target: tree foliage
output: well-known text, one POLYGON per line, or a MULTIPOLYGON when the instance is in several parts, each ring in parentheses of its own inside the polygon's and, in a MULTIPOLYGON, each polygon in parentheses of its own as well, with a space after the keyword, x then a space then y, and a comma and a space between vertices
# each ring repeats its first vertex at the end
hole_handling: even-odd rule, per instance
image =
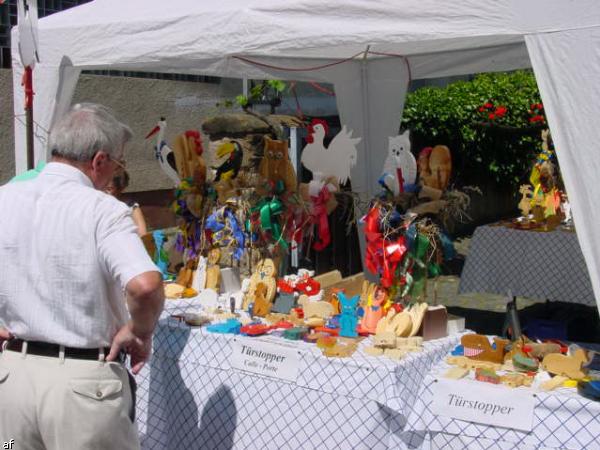
POLYGON ((526 180, 541 145, 540 131, 545 127, 545 117, 539 117, 541 99, 533 73, 529 71, 517 71, 512 73, 480 74, 471 81, 459 81, 442 88, 429 87, 416 90, 408 95, 402 119, 402 127, 410 130, 414 149, 417 153, 422 147, 446 144, 453 152, 454 184, 488 186, 494 184, 498 190, 515 191, 517 186, 526 180))

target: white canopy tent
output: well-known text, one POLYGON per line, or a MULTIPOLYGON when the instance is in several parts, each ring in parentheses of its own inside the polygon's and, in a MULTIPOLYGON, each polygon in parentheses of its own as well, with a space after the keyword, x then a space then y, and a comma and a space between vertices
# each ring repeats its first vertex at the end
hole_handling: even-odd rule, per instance
MULTIPOLYGON (((333 82, 341 121, 362 138, 351 184, 356 191, 371 195, 375 190, 386 153, 388 136, 397 134, 409 80, 490 71, 503 71, 526 67, 534 69, 557 151, 557 155, 572 206, 579 239, 600 309, 600 211, 592 199, 600 197, 600 185, 594 181, 600 170, 600 153, 593 148, 600 140, 600 127, 595 123, 600 115, 600 84, 594 79, 600 68, 600 4, 595 0, 507 0, 483 1, 389 0, 222 0, 216 3, 193 0, 172 0, 167 3, 156 0, 98 0, 39 20, 40 61, 34 73, 35 105, 34 116, 41 130, 46 130, 69 107, 80 70, 103 69, 182 73, 262 79, 269 78, 333 82)), ((24 70, 17 59, 18 31, 12 34, 15 108, 15 152, 17 173, 25 170, 25 128, 20 118, 24 95, 19 85, 24 70)), ((47 157, 44 132, 36 134, 36 161, 47 157)))

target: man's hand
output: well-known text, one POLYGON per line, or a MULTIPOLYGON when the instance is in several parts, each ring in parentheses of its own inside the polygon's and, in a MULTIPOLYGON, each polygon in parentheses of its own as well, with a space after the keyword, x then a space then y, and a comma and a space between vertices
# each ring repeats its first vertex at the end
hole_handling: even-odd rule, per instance
POLYGON ((10 340, 12 337, 11 333, 9 331, 2 327, 0 327, 0 351, 2 351, 2 345, 6 340, 10 340))
POLYGON ((133 324, 130 322, 119 330, 113 339, 110 352, 106 359, 108 361, 113 361, 117 358, 120 351, 122 350, 129 354, 131 358, 131 364, 133 375, 137 374, 142 368, 149 357, 151 352, 152 334, 142 337, 133 334, 133 324))

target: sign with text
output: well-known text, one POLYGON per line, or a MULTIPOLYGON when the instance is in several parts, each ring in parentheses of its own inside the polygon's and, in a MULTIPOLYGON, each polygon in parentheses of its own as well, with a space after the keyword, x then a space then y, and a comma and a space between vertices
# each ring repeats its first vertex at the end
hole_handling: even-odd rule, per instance
POLYGON ((456 419, 488 425, 526 431, 532 431, 534 413, 535 399, 531 391, 522 389, 510 389, 501 386, 474 381, 464 380, 450 380, 438 379, 432 386, 433 397, 432 412, 438 415, 456 419))
POLYGON ((246 339, 236 339, 232 341, 232 353, 230 357, 230 363, 233 368, 244 371, 252 372, 257 374, 295 382, 298 374, 299 366, 299 360, 298 351, 293 349, 267 343, 246 339))

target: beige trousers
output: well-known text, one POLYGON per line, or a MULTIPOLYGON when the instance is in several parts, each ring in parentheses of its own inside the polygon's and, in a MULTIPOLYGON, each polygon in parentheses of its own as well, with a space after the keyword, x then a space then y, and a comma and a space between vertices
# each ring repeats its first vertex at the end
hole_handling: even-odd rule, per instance
POLYGON ((137 429, 128 416, 133 403, 126 369, 119 363, 37 356, 6 350, 0 354, 0 443, 14 439, 14 450, 120 450, 139 449, 137 429))

